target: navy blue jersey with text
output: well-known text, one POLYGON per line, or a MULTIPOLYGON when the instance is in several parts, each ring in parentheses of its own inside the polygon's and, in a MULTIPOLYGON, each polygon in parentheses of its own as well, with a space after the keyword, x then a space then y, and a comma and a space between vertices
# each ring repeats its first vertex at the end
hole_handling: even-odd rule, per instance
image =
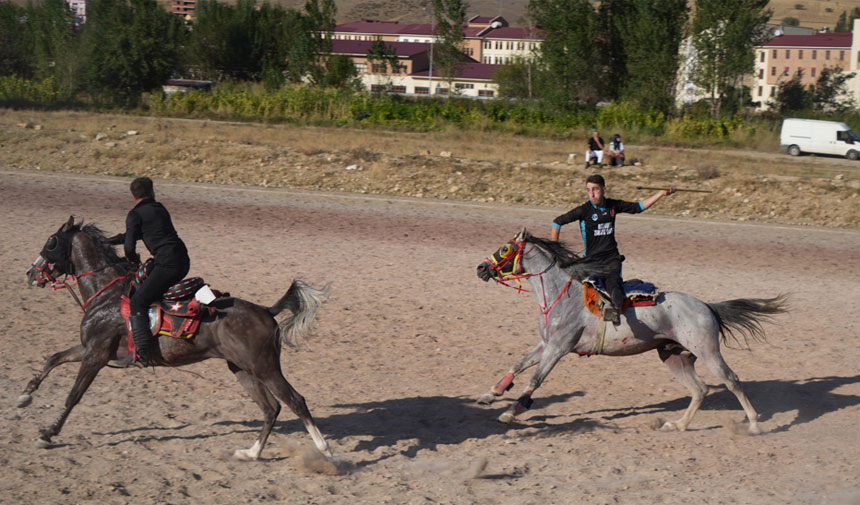
POLYGON ((584 255, 591 257, 607 257, 619 254, 618 247, 615 237, 615 218, 618 213, 639 213, 645 210, 642 202, 630 202, 605 198, 603 206, 598 206, 589 201, 556 218, 553 222, 553 227, 557 228, 576 221, 580 221, 580 228, 585 247, 584 255))

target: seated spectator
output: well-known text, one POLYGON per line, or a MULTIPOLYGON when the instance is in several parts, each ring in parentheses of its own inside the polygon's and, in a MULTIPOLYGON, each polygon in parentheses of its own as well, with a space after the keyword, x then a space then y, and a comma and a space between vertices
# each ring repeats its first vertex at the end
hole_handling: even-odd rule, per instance
POLYGON ((586 168, 589 167, 592 159, 596 159, 597 164, 602 166, 603 162, 604 148, 604 142, 602 138, 600 138, 598 130, 593 130, 592 137, 588 139, 588 147, 585 156, 585 160, 586 168))
POLYGON ((625 157, 624 152, 624 147, 619 134, 615 134, 610 142, 607 153, 608 159, 608 164, 611 166, 623 166, 625 157))

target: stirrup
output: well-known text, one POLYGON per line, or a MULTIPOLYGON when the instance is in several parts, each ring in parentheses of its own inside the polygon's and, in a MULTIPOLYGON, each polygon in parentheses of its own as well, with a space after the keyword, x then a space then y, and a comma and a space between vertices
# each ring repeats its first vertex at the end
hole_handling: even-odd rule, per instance
POLYGON ((607 306, 604 310, 603 316, 606 321, 612 323, 616 326, 620 324, 620 318, 621 312, 613 307, 607 306))
POLYGON ((130 353, 124 358, 120 360, 110 360, 107 364, 108 367, 117 368, 128 368, 132 367, 137 368, 146 368, 146 365, 141 362, 135 358, 135 354, 130 353))

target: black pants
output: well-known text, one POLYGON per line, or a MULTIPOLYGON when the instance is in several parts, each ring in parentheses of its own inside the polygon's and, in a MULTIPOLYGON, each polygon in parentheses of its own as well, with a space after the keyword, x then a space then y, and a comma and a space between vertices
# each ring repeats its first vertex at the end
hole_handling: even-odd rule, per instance
POLYGON ((173 285, 181 281, 187 274, 190 268, 190 261, 187 255, 165 259, 156 257, 154 268, 130 298, 131 315, 145 315, 152 303, 162 298, 163 294, 173 285))
POLYGON ((612 303, 614 307, 620 310, 622 307, 625 295, 623 289, 623 281, 621 276, 622 264, 624 257, 619 255, 603 262, 603 265, 610 270, 603 279, 605 285, 606 291, 610 294, 612 303))

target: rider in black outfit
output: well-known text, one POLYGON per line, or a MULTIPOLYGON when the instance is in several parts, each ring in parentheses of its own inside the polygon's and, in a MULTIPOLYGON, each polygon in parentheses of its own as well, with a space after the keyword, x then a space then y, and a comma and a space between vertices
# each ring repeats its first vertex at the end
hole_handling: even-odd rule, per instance
POLYGON ((139 177, 132 182, 130 187, 136 206, 127 214, 124 244, 126 258, 135 263, 140 263, 140 258, 136 251, 136 241, 142 240, 154 259, 154 267, 132 296, 130 302, 131 313, 130 320, 136 352, 136 356, 126 360, 125 365, 132 364, 132 360, 143 367, 151 365, 153 336, 150 330, 148 311, 150 305, 161 298, 169 287, 181 281, 189 271, 190 261, 185 244, 179 237, 172 223, 169 213, 163 205, 155 201, 152 180, 146 177, 139 177))
POLYGON ((624 297, 621 275, 621 263, 624 258, 620 255, 615 237, 615 218, 617 213, 640 213, 647 209, 662 197, 674 193, 674 188, 662 190, 649 198, 638 202, 630 202, 605 198, 606 191, 604 177, 595 174, 588 177, 586 184, 589 201, 556 218, 553 222, 552 240, 558 241, 561 226, 576 221, 580 221, 580 227, 585 246, 584 256, 595 260, 609 269, 609 273, 603 278, 606 290, 611 296, 611 306, 604 309, 604 319, 620 325, 620 318, 624 297))

